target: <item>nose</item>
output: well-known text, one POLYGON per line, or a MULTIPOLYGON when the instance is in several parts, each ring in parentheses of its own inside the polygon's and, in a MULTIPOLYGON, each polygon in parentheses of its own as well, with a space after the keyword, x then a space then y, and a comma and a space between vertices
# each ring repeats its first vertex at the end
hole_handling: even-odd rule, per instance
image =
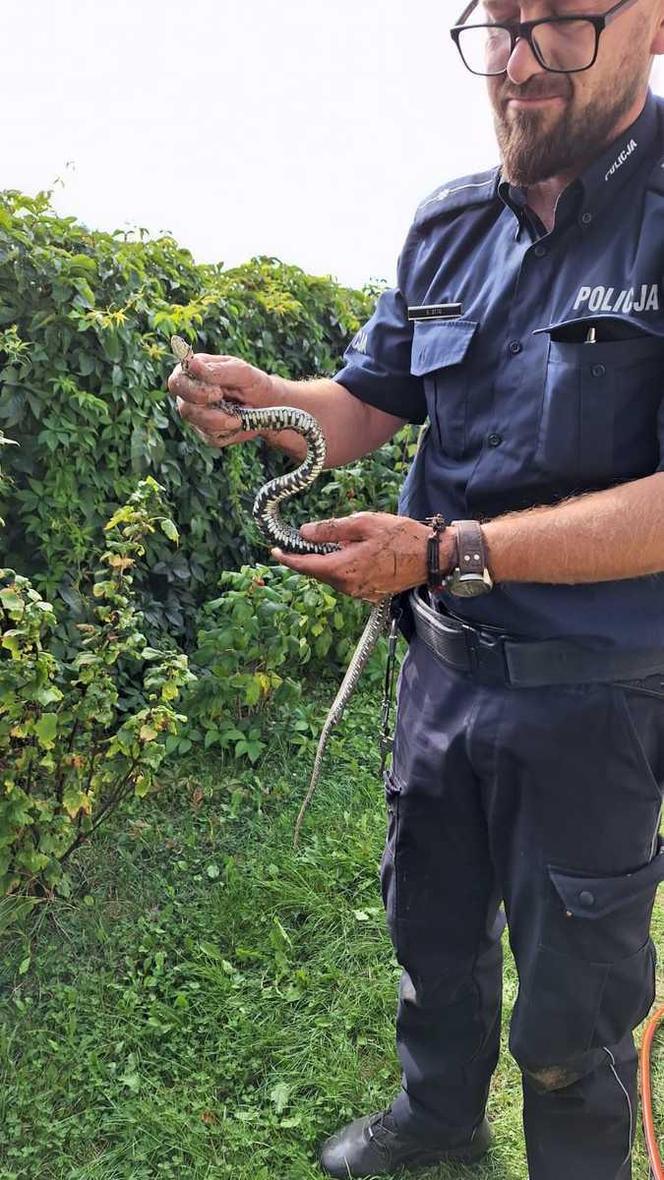
POLYGON ((536 58, 533 51, 525 39, 520 38, 514 47, 506 68, 509 79, 516 85, 523 85, 532 77, 546 72, 536 58))

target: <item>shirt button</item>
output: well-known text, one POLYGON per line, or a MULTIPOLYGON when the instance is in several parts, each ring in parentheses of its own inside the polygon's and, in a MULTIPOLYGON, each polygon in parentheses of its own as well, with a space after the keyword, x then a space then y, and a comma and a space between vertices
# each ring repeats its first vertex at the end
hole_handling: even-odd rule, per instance
POLYGON ((493 433, 488 436, 487 442, 490 447, 495 448, 501 445, 503 440, 502 436, 497 433, 493 433))
POLYGON ((580 222, 583 226, 587 226, 591 224, 593 217, 592 212, 586 211, 580 216, 580 222))
POLYGON ((593 377, 600 378, 606 375, 606 369, 605 365, 601 364, 596 364, 591 367, 591 372, 593 377))
POLYGON ((590 908, 594 906, 595 902, 595 896, 589 891, 585 890, 580 892, 578 898, 580 904, 586 908, 590 908))
POLYGON ((534 253, 537 258, 544 258, 547 254, 547 248, 543 245, 540 244, 535 247, 534 253))
POLYGON ((523 345, 521 341, 514 340, 509 343, 509 350, 512 355, 517 355, 521 353, 523 349, 523 345))

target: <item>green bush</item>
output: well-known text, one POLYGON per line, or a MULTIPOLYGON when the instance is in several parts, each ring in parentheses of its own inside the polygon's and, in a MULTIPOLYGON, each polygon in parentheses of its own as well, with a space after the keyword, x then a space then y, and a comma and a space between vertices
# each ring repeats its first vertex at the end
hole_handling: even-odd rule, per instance
POLYGON ((349 599, 341 600, 332 590, 281 567, 256 566, 225 572, 220 579, 221 596, 207 604, 200 612, 197 647, 191 657, 198 676, 187 695, 184 707, 193 721, 182 738, 172 737, 169 748, 186 754, 194 741, 255 763, 264 751, 269 736, 279 731, 287 745, 304 746, 317 728, 304 696, 306 669, 310 662, 346 664, 350 658, 367 608, 349 599))
POLYGON ((146 540, 160 530, 171 542, 178 539, 175 525, 164 513, 159 486, 148 478, 106 524, 107 541, 78 632, 78 647, 63 659, 54 648, 55 611, 25 577, 8 568, 0 568, 0 755, 3 776, 0 791, 0 895, 20 889, 54 888, 67 892, 67 880, 63 866, 72 852, 132 794, 146 795, 167 752, 166 741, 186 719, 173 708, 182 688, 192 680, 185 654, 148 647, 134 599, 131 571, 145 554, 146 540), (121 701, 122 682, 128 679, 132 685, 133 701, 121 701))
MULTIPOLYGON (((171 367, 170 334, 181 333, 202 350, 235 354, 267 370, 296 379, 335 372, 347 341, 371 312, 378 290, 353 291, 270 258, 259 258, 233 270, 198 264, 170 237, 148 240, 97 232, 53 213, 46 193, 33 198, 11 191, 0 194, 0 423, 21 444, 4 458, 12 483, 0 492, 0 512, 7 524, 0 538, 0 563, 30 579, 37 591, 56 606, 48 649, 61 663, 75 658, 102 550, 103 524, 131 495, 138 478, 154 478, 165 490, 181 538, 176 548, 160 529, 144 536, 145 560, 132 569, 132 586, 146 642, 158 646, 167 634, 176 649, 195 653, 201 680, 191 698, 191 725, 167 744, 181 754, 201 742, 255 762, 270 734, 279 731, 302 743, 316 726, 299 684, 307 666, 338 672, 358 638, 366 610, 335 592, 263 567, 258 577, 247 568, 264 558, 265 548, 252 523, 251 510, 257 488, 291 463, 259 443, 213 452, 181 421, 164 391, 171 367), (215 632, 225 637, 216 649, 215 632)), ((367 509, 394 511, 399 487, 414 451, 414 431, 409 430, 368 459, 322 477, 307 495, 295 499, 285 511, 293 523, 367 509)), ((143 690, 134 662, 120 660, 115 670, 119 716, 140 708, 143 690)))
MULTIPOLYGON (((150 631, 164 630, 186 642, 194 639, 196 608, 216 592, 219 572, 256 560, 264 550, 250 522, 254 493, 267 477, 283 469, 283 460, 259 444, 217 452, 205 447, 181 421, 164 390, 173 363, 168 338, 177 331, 193 341, 200 350, 235 354, 266 369, 295 379, 334 372, 348 340, 372 309, 374 294, 346 290, 328 278, 315 277, 270 258, 260 258, 233 270, 198 264, 173 239, 133 240, 125 234, 93 232, 71 219, 54 216, 46 193, 33 198, 7 191, 0 195, 0 423, 21 445, 6 461, 14 482, 0 509, 6 520, 0 560, 27 575, 48 599, 64 598, 73 613, 80 609, 90 571, 99 557, 99 540, 104 520, 129 497, 137 478, 151 475, 164 487, 182 538, 177 552, 159 535, 147 539, 147 566, 136 573, 136 586, 150 631)), ((370 507, 358 484, 357 502, 370 507)))

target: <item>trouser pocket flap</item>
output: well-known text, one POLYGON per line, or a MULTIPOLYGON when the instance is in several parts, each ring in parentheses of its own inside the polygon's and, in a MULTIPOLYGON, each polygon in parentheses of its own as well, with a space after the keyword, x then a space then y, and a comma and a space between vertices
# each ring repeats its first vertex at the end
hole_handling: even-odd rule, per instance
POLYGON ((655 890, 657 886, 664 878, 664 844, 660 838, 656 855, 649 863, 634 872, 618 876, 597 878, 577 875, 548 866, 549 876, 568 913, 578 918, 599 919, 655 890))

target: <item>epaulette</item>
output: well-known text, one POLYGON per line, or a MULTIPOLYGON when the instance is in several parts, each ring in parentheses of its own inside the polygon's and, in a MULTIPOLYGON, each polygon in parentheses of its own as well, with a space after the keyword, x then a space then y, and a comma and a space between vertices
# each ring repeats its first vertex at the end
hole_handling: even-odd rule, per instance
POLYGON ((458 178, 434 190, 418 207, 415 215, 414 226, 419 227, 434 218, 455 211, 487 203, 493 200, 496 194, 501 168, 494 168, 489 171, 458 178))
MULTIPOLYGON (((660 195, 664 195, 664 151, 656 160, 651 171, 648 181, 647 187, 648 191, 654 191, 660 195)), ((664 143, 664 100, 660 97, 656 97, 657 107, 658 131, 658 139, 661 150, 664 143)))

